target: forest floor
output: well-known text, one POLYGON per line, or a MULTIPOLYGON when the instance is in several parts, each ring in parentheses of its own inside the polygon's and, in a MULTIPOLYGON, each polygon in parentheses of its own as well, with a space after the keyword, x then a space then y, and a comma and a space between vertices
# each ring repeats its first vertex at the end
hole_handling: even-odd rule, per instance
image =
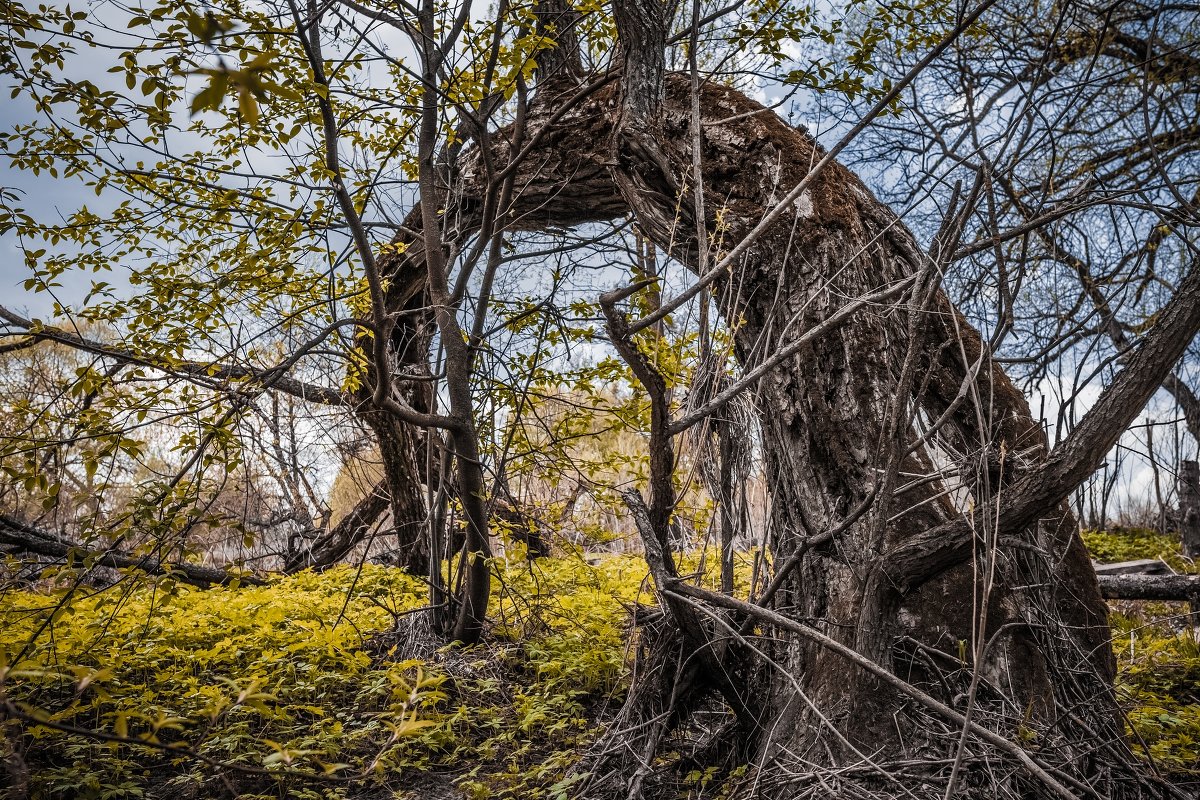
MULTIPOLYGON (((652 602, 644 562, 638 556, 570 557, 500 564, 493 602, 494 623, 486 644, 467 649, 434 648, 423 626, 424 586, 398 570, 370 564, 276 579, 264 587, 194 589, 165 580, 71 595, 11 591, 0 595, 0 696, 17 710, 0 719, 9 768, 0 781, 37 800, 132 798, 295 798, 299 800, 552 799, 573 797, 570 770, 619 707, 628 681, 633 611, 652 602), (36 632, 35 647, 22 646, 36 632)), ((1163 774, 1200 776, 1200 648, 1182 603, 1113 603, 1114 645, 1121 665, 1118 687, 1135 745, 1163 774)), ((1178 542, 1146 531, 1116 531, 1084 537, 1098 561, 1162 557, 1180 572, 1196 569, 1178 555, 1178 542)), ((720 797, 713 774, 695 772, 679 775, 678 797, 720 797)))
MULTIPOLYGON (((1131 601, 1108 601, 1119 670, 1117 688, 1133 747, 1163 773, 1200 777, 1200 622, 1193 619, 1187 603, 1131 601)), ((1200 573, 1200 565, 1181 556, 1178 538, 1142 529, 1084 533, 1084 539, 1094 559, 1103 564, 1150 558, 1160 558, 1178 573, 1200 573)))

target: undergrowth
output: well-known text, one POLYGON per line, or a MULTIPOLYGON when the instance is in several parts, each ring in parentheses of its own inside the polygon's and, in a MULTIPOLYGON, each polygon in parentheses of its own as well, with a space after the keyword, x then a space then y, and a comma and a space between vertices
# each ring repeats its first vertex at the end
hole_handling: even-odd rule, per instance
MULTIPOLYGON (((1164 772, 1200 774, 1200 646, 1187 603, 1118 601, 1110 603, 1114 647, 1118 658, 1117 694, 1126 713, 1131 745, 1164 772)), ((1181 555, 1179 538, 1144 529, 1125 529, 1100 532, 1085 532, 1084 540, 1093 557, 1102 564, 1159 557, 1179 573, 1197 573, 1197 564, 1181 555)))
MULTIPOLYGON (((35 800, 236 797, 317 800, 447 797, 553 800, 571 797, 570 769, 622 699, 627 675, 628 612, 633 604, 651 602, 645 564, 638 556, 609 556, 590 564, 578 557, 497 562, 490 638, 478 648, 429 650, 415 659, 394 633, 427 601, 421 582, 393 568, 371 565, 274 579, 268 586, 198 590, 164 580, 72 594, 11 591, 0 595, 0 697, 17 711, 0 715, 0 757, 15 754, 30 794, 35 800)), ((1163 771, 1200 773, 1200 649, 1182 604, 1119 603, 1111 616, 1120 668, 1118 688, 1135 746, 1163 771)), ((1195 567, 1178 554, 1178 541, 1147 530, 1084 534, 1090 551, 1102 562, 1161 557, 1181 572, 1195 567)), ((680 570, 712 572, 715 565, 685 561, 680 570)), ((737 574, 744 590, 748 569, 737 574)))
POLYGON ((555 787, 591 732, 587 706, 619 699, 624 671, 625 605, 644 597, 644 563, 634 557, 612 557, 593 567, 577 557, 497 566, 495 638, 482 648, 439 651, 425 661, 397 656, 397 647, 380 647, 378 636, 426 601, 422 583, 397 570, 373 565, 281 578, 264 587, 193 589, 163 581, 85 595, 9 592, 0 598, 0 689, 19 711, 2 720, 7 747, 20 753, 33 798, 346 797, 416 797, 413 775, 448 772, 468 796, 531 797, 563 795, 567 787, 555 787))

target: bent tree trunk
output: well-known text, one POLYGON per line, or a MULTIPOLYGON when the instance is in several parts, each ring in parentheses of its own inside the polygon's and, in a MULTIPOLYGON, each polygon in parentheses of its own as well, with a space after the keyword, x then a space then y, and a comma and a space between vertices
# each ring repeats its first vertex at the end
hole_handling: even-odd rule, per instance
MULTIPOLYGON (((1021 546, 985 553, 903 593, 892 586, 885 572, 889 552, 912 536, 962 516, 947 498, 951 486, 931 476, 942 459, 907 421, 914 405, 929 419, 948 418, 943 443, 963 465, 962 488, 982 506, 1017 470, 1046 451, 1045 437, 1006 375, 986 363, 978 335, 939 293, 932 309, 915 319, 906 306, 863 311, 780 366, 760 385, 763 444, 774 512, 772 554, 777 565, 799 556, 799 563, 774 598, 774 606, 925 688, 949 688, 947 702, 968 692, 962 646, 988 642, 977 665, 985 679, 987 713, 1025 721, 1059 747, 1057 756, 1078 775, 1095 781, 1112 757, 1086 758, 1092 746, 1121 739, 1111 686, 1114 669, 1103 602, 1071 517, 1064 506, 1021 536, 1021 546), (847 522, 864 505, 870 509, 835 538, 803 552, 806 543, 847 522), (1002 449, 1011 454, 1000 470, 988 470, 1002 449), (986 617, 982 631, 973 622, 981 611, 986 617), (968 401, 954 403, 964 385, 968 401)), ((734 274, 719 287, 743 364, 748 367, 830 316, 846 301, 918 274, 928 261, 904 226, 849 172, 835 164, 818 177, 789 211, 748 250, 734 274)), ((952 754, 955 734, 904 710, 906 700, 817 643, 787 639, 773 646, 762 679, 768 690, 753 748, 773 778, 804 770, 806 762, 852 762, 881 751, 893 759, 924 750, 952 754)), ((732 90, 709 86, 700 100, 705 121, 703 171, 710 236, 737 242, 822 155, 810 139, 732 90)), ((673 187, 655 167, 630 164, 638 223, 665 248, 670 231, 691 230, 688 220, 676 224, 675 209, 691 207, 675 190, 689 170, 687 84, 670 79, 656 144, 676 175, 673 187)), ((692 249, 677 246, 673 254, 690 263, 692 249)))
MULTIPOLYGON (((775 565, 796 564, 770 601, 776 611, 816 629, 1010 739, 1036 744, 1041 763, 1066 783, 1087 784, 1104 796, 1138 795, 1141 781, 1129 764, 1112 685, 1115 670, 1103 601, 1072 516, 1063 503, 1050 502, 1031 525, 999 532, 981 529, 964 556, 937 552, 910 575, 897 575, 890 558, 928 532, 973 517, 967 509, 992 505, 1047 453, 1047 441, 1022 396, 989 357, 977 331, 926 280, 914 280, 909 302, 861 310, 783 362, 760 382, 761 427, 773 508, 771 551, 775 565)), ((624 23, 625 75, 581 88, 575 81, 543 83, 527 118, 532 147, 520 170, 509 229, 560 228, 632 213, 645 236, 686 265, 698 263, 691 195, 690 83, 630 55, 655 52, 624 23)), ((982 771, 1020 791, 1040 795, 1046 788, 1015 766, 998 770, 975 739, 960 750, 958 729, 911 706, 906 695, 818 643, 778 634, 757 640, 752 670, 728 666, 756 683, 744 695, 758 724, 740 726, 736 746, 756 768, 754 793, 790 797, 815 767, 852 766, 838 780, 857 774, 887 784, 873 766, 919 757, 943 780, 957 754, 968 771, 982 771)), ((910 232, 853 174, 834 162, 820 174, 714 286, 744 369, 751 368, 858 296, 933 272, 910 232)), ((732 88, 700 86, 702 172, 707 236, 718 247, 739 242, 807 174, 823 153, 813 140, 732 88)), ((487 182, 480 158, 464 166, 455 214, 470 219, 473 199, 487 182)), ((495 153, 491 168, 504 169, 506 153, 495 153)))
MULTIPOLYGON (((1013 736, 1018 724, 1053 750, 1052 761, 1088 783, 1107 780, 1107 765, 1126 761, 1112 686, 1114 671, 1104 604, 1069 510, 1060 504, 1031 528, 917 584, 896 589, 886 571, 889 552, 917 535, 964 516, 935 467, 951 454, 959 462, 960 490, 980 505, 991 501, 1048 449, 1044 433, 1005 373, 989 361, 979 335, 938 290, 925 310, 904 305, 863 310, 773 370, 759 385, 764 450, 774 512, 771 552, 777 566, 797 556, 798 564, 773 598, 774 609, 808 624, 949 702, 963 702, 978 647, 981 681, 975 713, 1013 736), (925 438, 908 419, 915 408, 922 419, 942 421, 939 436, 925 438), (810 549, 807 543, 842 525, 842 533, 810 549)), ((662 105, 631 145, 616 128, 623 92, 615 82, 602 83, 583 98, 577 86, 544 85, 528 123, 537 144, 520 179, 511 228, 559 228, 633 212, 643 233, 688 266, 696 263, 690 196, 689 84, 683 76, 666 76, 662 105)), ((715 287, 747 370, 855 298, 919 274, 930 261, 898 218, 843 166, 831 164, 715 287)), ((757 729, 741 733, 763 772, 777 777, 808 764, 859 761, 856 750, 884 760, 931 752, 952 759, 957 732, 909 711, 904 697, 811 642, 780 638, 764 648, 757 729)), ((823 154, 811 138, 731 88, 709 85, 701 89, 703 179, 710 241, 738 242, 823 154)), ((466 169, 465 199, 485 178, 466 169)))

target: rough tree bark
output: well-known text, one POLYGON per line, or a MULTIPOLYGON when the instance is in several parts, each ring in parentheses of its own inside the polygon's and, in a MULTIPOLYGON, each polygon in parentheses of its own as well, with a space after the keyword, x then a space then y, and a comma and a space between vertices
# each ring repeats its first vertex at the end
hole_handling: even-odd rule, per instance
MULTIPOLYGON (((1027 598, 1010 587, 1023 586, 1020 551, 995 555, 998 575, 986 599, 977 577, 988 558, 961 564, 904 594, 891 586, 883 569, 888 552, 911 536, 959 518, 940 479, 885 495, 836 539, 807 550, 773 602, 791 618, 815 622, 821 631, 892 671, 932 688, 941 669, 926 666, 922 658, 959 659, 959 642, 992 641, 979 666, 997 696, 991 704, 1016 717, 1024 709, 1036 724, 1064 723, 1051 736, 1085 751, 1086 743, 1121 738, 1111 689, 1112 669, 1103 602, 1066 508, 1031 536, 1040 572, 1027 598), (1068 638, 1049 647, 1032 631, 1051 619, 1051 636, 1068 638), (1058 684, 1079 671, 1088 675, 1080 692, 1058 684), (972 615, 987 611, 986 628, 976 632, 972 615)), ((991 395, 982 404, 953 402, 982 355, 979 337, 939 294, 936 306, 951 322, 930 321, 914 342, 911 317, 903 306, 860 315, 781 365, 759 387, 765 453, 775 513, 772 553, 779 564, 866 505, 889 467, 906 476, 932 475, 936 456, 907 423, 889 431, 887 420, 908 420, 909 402, 919 402, 931 419, 948 414, 963 435, 958 450, 967 461, 996 459, 1001 446, 1030 459, 1045 451, 1045 440, 1023 400, 1002 372, 985 364, 979 394, 991 395), (938 385, 915 392, 904 365, 910 346, 938 385)), ((734 328, 740 358, 748 366, 834 313, 844 301, 920 273, 929 261, 903 226, 852 174, 835 164, 747 251, 735 276, 717 287, 734 328)), ((848 671, 839 656, 811 640, 793 640, 774 646, 762 679, 767 688, 752 749, 776 778, 810 763, 857 761, 854 749, 897 758, 929 748, 952 750, 919 715, 902 715, 906 700, 866 671, 848 671)), ((813 141, 731 89, 705 87, 701 107, 705 119, 703 164, 709 234, 739 242, 822 155, 813 141)), ((655 127, 618 142, 618 185, 645 233, 666 249, 691 264, 694 250, 677 233, 689 230, 689 202, 679 192, 689 168, 687 85, 671 78, 655 127)), ((1105 765, 1097 760, 1073 765, 1080 777, 1096 778, 1105 765)), ((965 488, 983 501, 987 470, 965 488)))
MULTIPOLYGON (((713 285, 743 366, 749 369, 856 298, 890 285, 911 281, 910 301, 857 313, 783 362, 759 383, 763 444, 774 510, 772 552, 776 565, 795 565, 771 600, 775 611, 813 628, 962 712, 970 683, 971 714, 1005 736, 1034 738, 1056 779, 1112 797, 1141 795, 1142 778, 1130 771, 1112 686, 1114 668, 1104 603, 1071 514, 1055 489, 1039 494, 998 531, 950 500, 956 493, 980 508, 1009 507, 1007 492, 1023 490, 1048 453, 1047 441, 1021 394, 991 360, 979 335, 936 287, 934 262, 897 217, 837 162, 810 177, 823 152, 813 139, 733 89, 711 84, 700 87, 705 228, 712 242, 738 243, 804 178, 810 184, 713 285), (949 453, 959 462, 957 484, 938 474, 949 453), (926 437, 916 420, 938 421, 941 433, 926 437), (953 534, 943 549, 926 537, 942 529, 953 534), (910 571, 897 576, 891 561, 904 555, 910 571)), ((489 170, 519 170, 509 228, 561 228, 633 213, 643 234, 683 263, 696 267, 690 145, 691 86, 684 76, 664 75, 661 54, 667 31, 658 4, 616 3, 625 71, 584 84, 544 81, 526 118, 531 137, 518 164, 495 152, 489 170)), ((881 762, 926 756, 935 770, 954 758, 959 735, 912 708, 907 696, 869 670, 856 670, 816 639, 759 639, 754 712, 738 734, 761 779, 752 783, 756 793, 791 797, 790 779, 817 766, 861 765, 864 752, 881 762)), ((462 168, 457 213, 469 219, 475 190, 487 183, 483 158, 462 168)), ((1006 773, 1010 787, 1038 796, 1046 787, 1006 773)), ((986 762, 968 754, 966 761, 986 771, 986 762)))

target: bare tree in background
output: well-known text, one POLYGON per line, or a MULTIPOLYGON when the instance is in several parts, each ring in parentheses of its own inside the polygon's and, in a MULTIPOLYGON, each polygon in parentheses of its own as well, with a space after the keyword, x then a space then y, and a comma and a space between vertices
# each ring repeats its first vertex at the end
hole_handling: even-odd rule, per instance
MULTIPOLYGON (((1067 2, 1042 13, 1003 4, 990 13, 989 37, 928 66, 905 94, 905 112, 882 120, 853 145, 854 159, 879 176, 873 181, 893 207, 910 209, 912 222, 926 229, 937 225, 937 208, 927 198, 946 196, 955 176, 985 175, 981 210, 991 227, 1023 232, 1003 242, 982 241, 948 271, 947 282, 972 320, 988 328, 991 347, 1026 388, 1051 397, 1057 407, 1057 437, 1067 434, 1078 421, 1078 406, 1099 383, 1111 379, 1187 274, 1196 257, 1195 235, 1200 188, 1200 131, 1195 122, 1200 93, 1200 62, 1193 7, 1132 2, 1113 5, 1067 2), (899 148, 904 155, 899 168, 883 167, 899 148)), ((1162 388, 1191 439, 1190 452, 1200 443, 1197 354, 1192 346, 1183 360, 1163 378, 1162 388)), ((915 58, 890 47, 878 63, 892 76, 902 75, 915 58)), ((825 110, 837 116, 850 110, 833 102, 825 110)), ((1107 499, 1107 480, 1094 490, 1107 499)))

